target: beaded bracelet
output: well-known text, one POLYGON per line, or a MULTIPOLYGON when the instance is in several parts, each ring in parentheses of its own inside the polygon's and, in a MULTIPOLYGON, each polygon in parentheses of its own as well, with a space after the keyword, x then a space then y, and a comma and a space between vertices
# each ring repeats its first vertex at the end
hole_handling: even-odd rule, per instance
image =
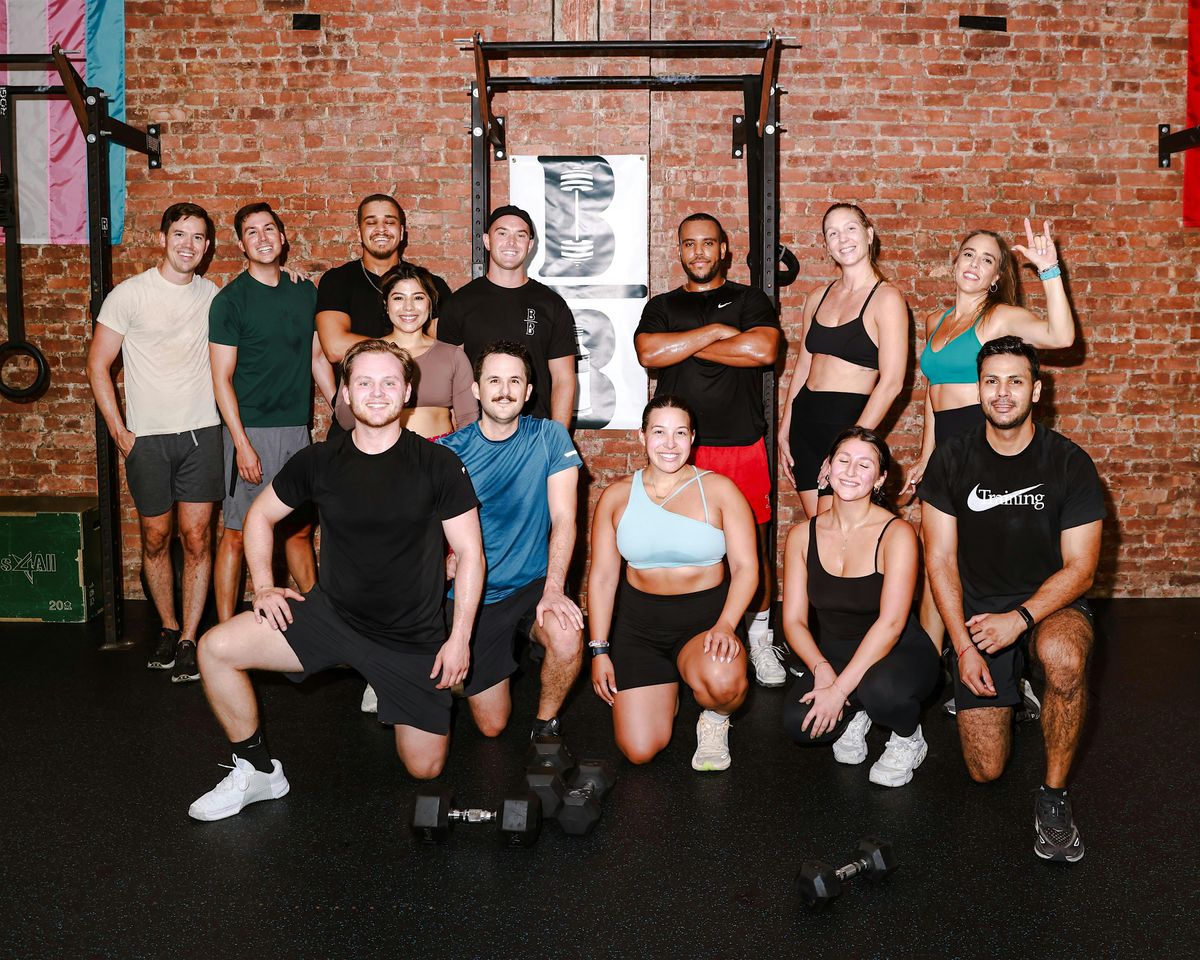
POLYGON ((1039 271, 1038 277, 1041 281, 1045 281, 1056 278, 1061 277, 1061 267, 1057 261, 1046 269, 1039 271))

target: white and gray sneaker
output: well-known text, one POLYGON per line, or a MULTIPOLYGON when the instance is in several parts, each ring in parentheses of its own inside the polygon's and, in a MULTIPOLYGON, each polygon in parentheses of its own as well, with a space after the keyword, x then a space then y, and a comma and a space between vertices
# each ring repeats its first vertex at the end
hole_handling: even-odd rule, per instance
POLYGON ((749 642, 749 658, 753 666, 757 684, 766 687, 780 687, 786 682, 787 673, 782 663, 784 654, 773 642, 773 631, 769 629, 761 639, 751 638, 749 642))
POLYGON ((910 737, 904 738, 893 732, 882 755, 872 766, 869 773, 869 780, 873 783, 884 786, 897 787, 908 783, 913 778, 913 772, 925 759, 928 749, 919 724, 916 730, 910 737))
POLYGON ((859 710, 851 720, 844 732, 833 744, 834 759, 843 764, 854 765, 862 763, 866 758, 868 752, 865 737, 871 726, 871 721, 865 710, 859 710))
POLYGON ((378 701, 376 693, 372 686, 368 684, 364 691, 360 706, 361 712, 376 714, 378 713, 378 701))
POLYGON ((697 724, 697 748, 692 759, 692 769, 699 771, 724 771, 732 764, 728 744, 728 735, 730 724, 728 717, 721 719, 713 719, 720 716, 711 711, 705 709, 700 715, 697 724))
POLYGON ((236 815, 248 804, 264 800, 281 798, 289 792, 290 786, 283 772, 281 762, 272 759, 273 771, 269 774, 259 771, 248 761, 234 755, 232 766, 220 764, 230 770, 229 774, 215 787, 192 803, 188 812, 192 818, 203 821, 214 821, 236 815))

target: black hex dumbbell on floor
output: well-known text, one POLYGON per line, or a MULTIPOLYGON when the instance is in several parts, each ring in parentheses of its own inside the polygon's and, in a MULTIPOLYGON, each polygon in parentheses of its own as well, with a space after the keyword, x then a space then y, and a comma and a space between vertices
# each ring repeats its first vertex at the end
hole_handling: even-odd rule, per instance
POLYGON ((536 738, 531 742, 526 773, 526 783, 530 790, 538 796, 542 806, 542 813, 545 818, 556 817, 561 807, 566 790, 565 784, 576 767, 575 758, 561 737, 546 736, 536 738))
POLYGON ((416 795, 412 819, 414 837, 429 843, 446 842, 456 824, 496 823, 503 843, 510 846, 532 846, 539 837, 542 820, 541 805, 537 795, 532 793, 506 798, 498 810, 470 809, 455 809, 453 792, 447 788, 422 788, 416 795))
POLYGON ((823 907, 842 894, 842 882, 861 875, 874 882, 881 880, 896 869, 897 863, 890 843, 869 837, 860 839, 857 850, 857 857, 842 867, 836 868, 822 861, 812 860, 803 862, 797 875, 797 882, 801 899, 806 906, 812 908, 823 907))
POLYGON ((601 818, 603 802, 615 782, 615 776, 610 766, 602 761, 594 760, 582 760, 578 765, 577 772, 569 790, 563 795, 562 804, 555 815, 564 832, 573 835, 588 835, 601 818))

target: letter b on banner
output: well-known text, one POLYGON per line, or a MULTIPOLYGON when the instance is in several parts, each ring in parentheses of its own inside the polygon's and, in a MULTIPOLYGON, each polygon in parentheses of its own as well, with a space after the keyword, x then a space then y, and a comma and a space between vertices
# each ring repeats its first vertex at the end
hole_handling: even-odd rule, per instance
POLYGON ((593 277, 603 275, 614 261, 615 239, 611 224, 601 216, 611 205, 615 191, 615 175, 609 163, 599 156, 539 157, 545 181, 545 260, 540 272, 543 277, 593 277))

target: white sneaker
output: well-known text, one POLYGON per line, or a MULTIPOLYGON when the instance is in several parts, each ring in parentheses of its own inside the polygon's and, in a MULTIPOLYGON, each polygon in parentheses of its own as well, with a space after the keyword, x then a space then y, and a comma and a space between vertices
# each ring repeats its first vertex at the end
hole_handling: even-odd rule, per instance
POLYGON ((787 673, 782 664, 783 654, 773 643, 773 631, 769 630, 761 640, 751 638, 749 646, 749 658, 754 668, 757 684, 766 687, 780 687, 786 682, 787 673))
POLYGON ((273 772, 269 774, 258 771, 250 762, 233 755, 233 766, 219 765, 230 769, 230 773, 215 787, 196 800, 189 808, 189 816, 200 821, 215 821, 239 814, 246 804, 264 800, 281 798, 289 792, 290 786, 283 773, 282 766, 278 760, 273 760, 273 772))
POLYGON ((365 688, 360 707, 361 712, 378 714, 378 701, 376 693, 369 683, 365 688))
POLYGON ((872 766, 869 773, 869 780, 873 783, 884 786, 897 787, 908 783, 912 778, 913 772, 926 757, 928 748, 919 725, 913 735, 906 739, 893 732, 882 755, 872 766))
POLYGON ((854 765, 862 763, 866 758, 868 752, 865 737, 872 724, 870 719, 865 710, 859 710, 851 720, 844 732, 833 744, 833 753, 835 760, 842 764, 854 765))
POLYGON ((728 733, 731 722, 726 718, 723 723, 710 719, 710 711, 701 711, 697 724, 697 748, 692 759, 692 769, 699 771, 722 771, 728 769, 731 764, 731 758, 728 746, 728 733))

